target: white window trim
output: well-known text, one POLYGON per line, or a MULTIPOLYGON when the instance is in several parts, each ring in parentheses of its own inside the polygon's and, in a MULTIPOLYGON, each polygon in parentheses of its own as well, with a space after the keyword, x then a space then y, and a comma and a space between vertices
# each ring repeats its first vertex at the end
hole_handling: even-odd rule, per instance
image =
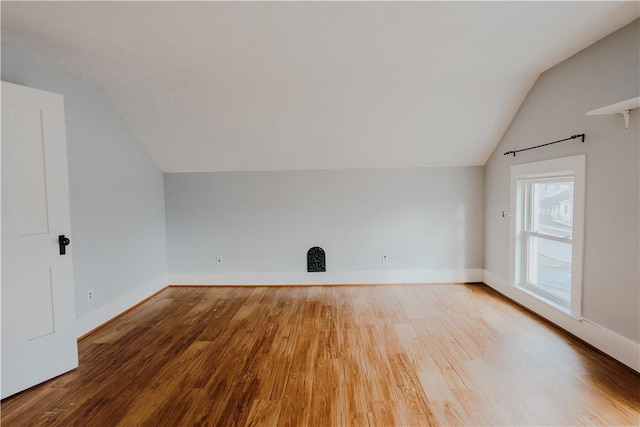
MULTIPOLYGON (((523 224, 522 212, 519 208, 522 202, 521 195, 518 189, 518 181, 531 178, 573 175, 574 182, 573 205, 572 268, 571 299, 568 314, 577 319, 582 319, 582 294, 584 230, 585 196, 585 173, 586 155, 577 155, 562 158, 516 165, 511 167, 511 211, 513 215, 511 219, 510 242, 510 283, 539 298, 540 296, 524 286, 520 286, 521 259, 523 224)), ((566 308, 554 303, 548 299, 542 299, 552 306, 566 312, 566 308)))

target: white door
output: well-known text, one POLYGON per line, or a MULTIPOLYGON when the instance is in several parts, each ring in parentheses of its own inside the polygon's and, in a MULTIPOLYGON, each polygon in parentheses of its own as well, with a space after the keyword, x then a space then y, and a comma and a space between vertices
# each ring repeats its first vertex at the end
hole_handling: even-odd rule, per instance
POLYGON ((65 125, 63 99, 60 95, 2 82, 1 205, 1 399, 68 371, 78 366, 72 264, 70 246, 66 246, 66 255, 60 255, 59 235, 70 237, 70 218, 65 125))

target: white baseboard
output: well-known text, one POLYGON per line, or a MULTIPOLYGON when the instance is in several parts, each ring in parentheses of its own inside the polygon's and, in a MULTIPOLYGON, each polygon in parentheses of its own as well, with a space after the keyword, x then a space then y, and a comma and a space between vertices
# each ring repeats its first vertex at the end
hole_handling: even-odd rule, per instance
POLYGON ((624 364, 640 373, 640 344, 633 341, 585 318, 578 320, 567 314, 550 306, 526 292, 512 285, 505 279, 488 270, 484 270, 484 283, 509 298, 534 312, 624 364))
POLYGON ((388 284, 411 283, 447 283, 470 282, 482 282, 483 276, 483 269, 432 269, 428 270, 383 270, 361 271, 339 271, 312 273, 302 272, 261 272, 249 273, 227 272, 193 274, 189 273, 181 274, 174 274, 170 276, 171 283, 175 285, 231 285, 235 286, 258 285, 312 285, 335 284, 388 284))
POLYGON ((76 319, 76 336, 80 337, 106 323, 127 310, 156 293, 167 286, 166 278, 162 278, 151 282, 124 295, 76 319))

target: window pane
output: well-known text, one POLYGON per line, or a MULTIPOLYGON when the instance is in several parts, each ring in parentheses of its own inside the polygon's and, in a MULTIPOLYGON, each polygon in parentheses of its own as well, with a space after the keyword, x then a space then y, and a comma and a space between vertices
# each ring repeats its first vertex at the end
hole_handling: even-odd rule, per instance
POLYGON ((570 302, 571 290, 571 266, 572 246, 571 244, 535 237, 529 237, 528 252, 528 261, 527 282, 556 297, 566 302, 570 302))
POLYGON ((531 183, 532 208, 530 224, 531 230, 540 233, 568 239, 572 239, 573 211, 573 189, 574 187, 572 178, 567 178, 560 181, 540 181, 531 183))

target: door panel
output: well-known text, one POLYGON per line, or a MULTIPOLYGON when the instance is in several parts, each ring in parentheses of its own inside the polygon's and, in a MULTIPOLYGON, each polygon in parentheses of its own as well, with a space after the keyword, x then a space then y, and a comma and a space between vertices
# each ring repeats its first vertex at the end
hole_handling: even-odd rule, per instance
POLYGON ((22 287, 24 290, 24 298, 31 303, 28 312, 24 313, 24 318, 26 327, 25 334, 25 339, 29 341, 55 332, 54 319, 53 296, 51 277, 51 268, 38 265, 33 268, 29 269, 23 273, 22 287))
POLYGON ((16 206, 19 212, 20 224, 19 234, 23 235, 36 234, 45 234, 49 232, 48 223, 46 175, 44 151, 44 143, 41 111, 22 107, 10 106, 7 112, 9 116, 11 137, 16 141, 15 150, 15 178, 17 194, 16 206))
POLYGON ((2 231, 2 280, 1 289, 2 345, 1 398, 6 397, 77 367, 78 363, 76 338, 71 246, 67 246, 67 255, 59 255, 58 234, 71 235, 63 98, 59 95, 2 82, 2 231))

